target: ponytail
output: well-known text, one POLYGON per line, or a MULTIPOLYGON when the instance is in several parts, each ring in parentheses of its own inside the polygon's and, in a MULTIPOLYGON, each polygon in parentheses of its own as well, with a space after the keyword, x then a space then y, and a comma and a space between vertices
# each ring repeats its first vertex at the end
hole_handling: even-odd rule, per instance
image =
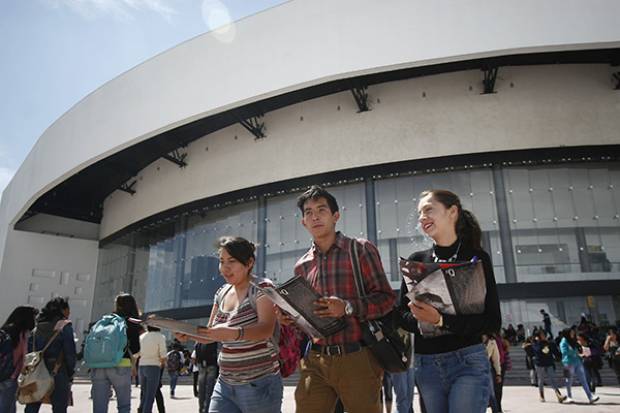
POLYGON ((456 224, 456 232, 458 237, 467 245, 475 249, 481 249, 481 229, 477 220, 473 214, 469 211, 464 209, 459 209, 459 215, 456 224))

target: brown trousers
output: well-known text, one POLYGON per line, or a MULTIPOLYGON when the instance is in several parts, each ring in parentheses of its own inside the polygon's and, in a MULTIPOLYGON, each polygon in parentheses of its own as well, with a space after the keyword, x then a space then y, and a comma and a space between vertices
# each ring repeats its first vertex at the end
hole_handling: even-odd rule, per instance
POLYGON ((295 392, 296 408, 296 413, 330 413, 334 411, 336 402, 339 397, 348 413, 381 413, 381 390, 383 375, 383 370, 367 348, 364 348, 360 351, 340 356, 327 356, 314 351, 310 351, 307 358, 301 360, 300 368, 301 376, 295 392))

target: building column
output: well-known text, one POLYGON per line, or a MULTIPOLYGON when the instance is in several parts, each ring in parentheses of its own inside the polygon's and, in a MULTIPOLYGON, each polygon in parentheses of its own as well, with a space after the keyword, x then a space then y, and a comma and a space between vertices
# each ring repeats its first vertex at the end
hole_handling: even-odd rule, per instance
POLYGON ((258 197, 257 206, 257 240, 258 244, 256 254, 257 252, 256 263, 256 274, 264 278, 266 271, 266 253, 267 231, 267 202, 265 197, 262 195, 258 197))
POLYGON ((366 177, 365 180, 366 215, 367 227, 367 239, 373 243, 373 244, 377 245, 377 233, 376 210, 376 206, 375 189, 374 180, 370 177, 366 177))
POLYGON ((499 235, 502 251, 504 268, 506 283, 517 283, 516 266, 510 228, 510 223, 503 172, 499 165, 495 165, 492 170, 497 214, 498 221, 499 235))

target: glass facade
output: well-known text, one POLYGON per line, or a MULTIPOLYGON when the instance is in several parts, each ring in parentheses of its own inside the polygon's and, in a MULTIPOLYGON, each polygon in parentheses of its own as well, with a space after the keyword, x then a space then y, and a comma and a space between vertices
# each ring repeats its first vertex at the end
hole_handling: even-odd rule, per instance
MULTIPOLYGON (((483 232, 483 247, 491 254, 497 283, 557 282, 620 279, 620 170, 616 164, 584 163, 580 164, 505 166, 395 174, 328 186, 339 202, 341 215, 338 229, 347 235, 375 240, 380 251, 386 273, 394 288, 399 288, 398 258, 432 245, 418 227, 416 210, 419 192, 429 188, 446 188, 458 194, 464 207, 476 214, 483 232)), ((239 235, 258 243, 257 271, 279 283, 293 276, 294 263, 311 245, 311 238, 301 224, 301 215, 295 204, 299 192, 292 191, 224 205, 210 205, 154 221, 102 247, 100 251, 93 317, 111 310, 113 297, 120 291, 130 291, 135 295, 142 309, 148 312, 211 305, 214 293, 221 284, 215 242, 221 235, 239 235)), ((573 321, 576 314, 587 310, 600 320, 614 321, 620 317, 619 295, 588 297, 550 297, 545 299, 508 301, 502 303, 506 322, 538 322, 538 308, 530 309, 544 302, 558 320, 573 321)))

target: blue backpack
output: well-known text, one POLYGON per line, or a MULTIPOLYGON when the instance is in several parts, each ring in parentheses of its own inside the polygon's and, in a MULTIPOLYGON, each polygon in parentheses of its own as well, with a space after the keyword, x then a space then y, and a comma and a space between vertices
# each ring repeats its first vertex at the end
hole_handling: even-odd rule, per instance
POLYGON ((116 367, 120 362, 124 355, 127 345, 127 328, 125 318, 115 314, 110 314, 104 316, 94 324, 91 330, 85 340, 84 353, 84 359, 85 363, 88 368, 103 368, 116 367))
POLYGON ((0 382, 2 382, 9 378, 13 373, 15 368, 13 361, 13 351, 12 340, 9 334, 4 331, 5 330, 0 330, 0 382))

